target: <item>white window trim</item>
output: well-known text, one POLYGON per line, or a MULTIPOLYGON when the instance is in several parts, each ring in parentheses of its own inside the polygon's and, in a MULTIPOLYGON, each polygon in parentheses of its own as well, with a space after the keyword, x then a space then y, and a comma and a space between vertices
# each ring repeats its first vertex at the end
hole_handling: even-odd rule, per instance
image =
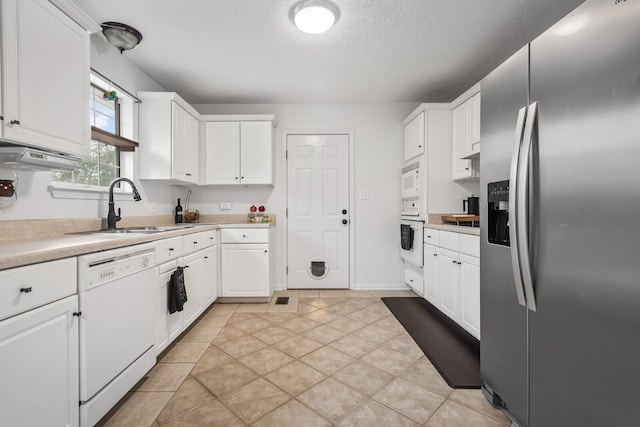
MULTIPOLYGON (((54 181, 48 186, 48 190, 51 194, 53 198, 60 199, 73 199, 96 200, 108 200, 108 187, 92 185, 68 183, 54 181)), ((131 199, 132 191, 114 187, 114 200, 127 200, 131 199)))

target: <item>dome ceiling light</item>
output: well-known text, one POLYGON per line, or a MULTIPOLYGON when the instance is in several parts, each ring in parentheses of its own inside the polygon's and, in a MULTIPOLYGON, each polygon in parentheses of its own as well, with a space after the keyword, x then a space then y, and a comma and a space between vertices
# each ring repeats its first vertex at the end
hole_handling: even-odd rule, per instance
POLYGON ((125 24, 114 22, 105 22, 101 24, 104 35, 111 44, 119 50, 121 54, 126 50, 132 49, 139 44, 142 39, 142 36, 140 32, 134 28, 125 24))
POLYGON ((291 10, 290 17, 293 23, 302 31, 309 34, 319 34, 327 31, 337 22, 339 15, 339 11, 338 7, 329 1, 325 0, 303 0, 295 5, 291 10))

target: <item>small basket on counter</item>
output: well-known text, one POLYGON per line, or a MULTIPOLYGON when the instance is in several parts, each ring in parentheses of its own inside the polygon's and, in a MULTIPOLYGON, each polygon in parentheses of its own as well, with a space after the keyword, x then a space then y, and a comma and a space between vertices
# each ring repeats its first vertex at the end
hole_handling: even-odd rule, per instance
POLYGON ((198 210, 193 211, 187 210, 186 209, 183 213, 183 221, 186 223, 197 223, 199 220, 200 215, 198 210))
POLYGON ((271 218, 268 214, 260 213, 252 213, 254 212, 247 214, 247 222, 250 223, 267 223, 271 222, 271 218))

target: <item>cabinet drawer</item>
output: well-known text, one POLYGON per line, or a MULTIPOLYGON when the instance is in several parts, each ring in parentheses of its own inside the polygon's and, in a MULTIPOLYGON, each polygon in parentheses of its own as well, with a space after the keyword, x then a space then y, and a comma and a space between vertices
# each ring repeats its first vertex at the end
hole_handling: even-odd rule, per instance
POLYGON ((189 254, 201 250, 204 246, 204 234, 206 234, 202 232, 200 233, 195 233, 189 234, 182 236, 182 249, 183 255, 189 254))
POLYGON ((161 264, 167 261, 178 258, 182 255, 182 237, 174 237, 171 238, 160 240, 156 242, 156 264, 161 264))
POLYGON ((430 244, 435 246, 439 246, 439 243, 440 231, 435 229, 425 228, 424 231, 424 244, 430 244))
POLYGON ((77 293, 77 262, 75 257, 1 271, 0 276, 0 320, 4 319, 77 293))
POLYGON ((460 249, 459 249, 461 253, 476 257, 480 257, 480 241, 479 236, 464 234, 460 234, 459 239, 460 249))
POLYGON ((212 246, 216 244, 216 230, 211 230, 202 233, 203 237, 203 247, 208 247, 212 246))
POLYGON ((443 248, 458 252, 460 247, 459 238, 459 233, 444 231, 440 231, 440 234, 439 238, 440 242, 439 246, 443 248))
POLYGON ((422 275, 412 270, 405 268, 405 283, 409 286, 418 294, 422 296, 424 292, 424 280, 422 275))
POLYGON ((268 233, 268 229, 221 229, 221 243, 268 243, 269 236, 268 233))

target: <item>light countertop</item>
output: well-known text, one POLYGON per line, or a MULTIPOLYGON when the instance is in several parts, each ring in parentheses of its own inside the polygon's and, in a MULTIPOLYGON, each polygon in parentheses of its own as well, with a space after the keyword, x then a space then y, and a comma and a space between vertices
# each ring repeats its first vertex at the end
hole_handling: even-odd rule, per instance
POLYGON ((473 235, 480 235, 480 231, 479 227, 459 226, 448 224, 435 224, 425 223, 423 228, 428 228, 433 229, 447 231, 473 235))

